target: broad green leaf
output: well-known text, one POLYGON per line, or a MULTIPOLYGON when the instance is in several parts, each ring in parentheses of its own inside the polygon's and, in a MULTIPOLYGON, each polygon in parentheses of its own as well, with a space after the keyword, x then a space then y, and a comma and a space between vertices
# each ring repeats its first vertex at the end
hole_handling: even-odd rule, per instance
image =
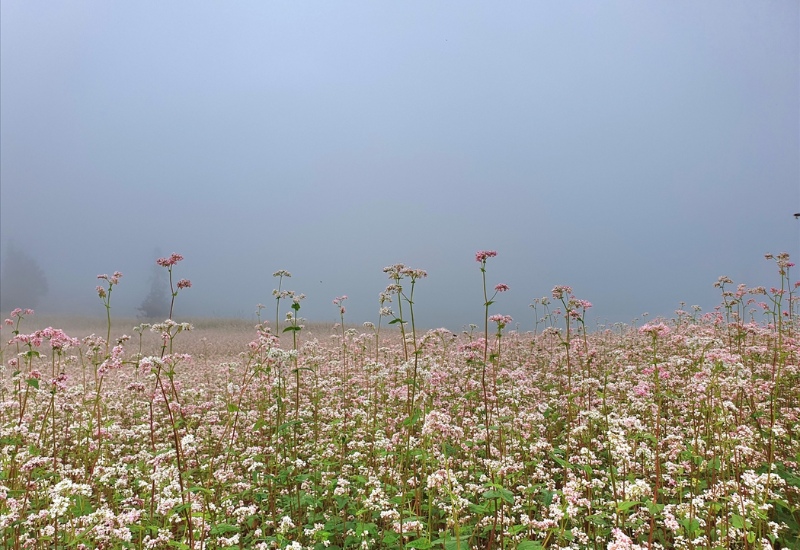
POLYGON ((209 534, 216 535, 223 535, 225 534, 239 532, 239 527, 235 525, 227 524, 218 524, 212 527, 209 534))
POLYGON ((621 503, 620 503, 617 507, 619 511, 625 511, 637 505, 641 504, 641 502, 639 501, 625 501, 621 503))

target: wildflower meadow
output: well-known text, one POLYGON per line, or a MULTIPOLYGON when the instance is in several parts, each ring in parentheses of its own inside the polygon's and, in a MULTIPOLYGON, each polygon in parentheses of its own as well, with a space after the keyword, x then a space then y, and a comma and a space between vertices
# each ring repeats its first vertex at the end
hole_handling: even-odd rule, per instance
POLYGON ((346 315, 347 296, 331 297, 339 323, 333 327, 308 324, 301 316, 304 294, 290 290, 291 273, 277 270, 273 306, 258 306, 258 321, 231 331, 180 320, 180 294, 199 290, 180 278, 180 253, 156 261, 168 274, 169 319, 137 324, 112 317, 113 296, 125 291, 123 274, 98 275, 96 292, 106 319, 90 334, 40 324, 33 310, 14 309, 0 332, 0 544, 7 549, 443 549, 645 549, 800 548, 800 314, 788 254, 766 255, 776 268, 774 287, 750 287, 719 277, 720 305, 708 313, 693 307, 640 326, 586 327, 591 304, 563 285, 531 303, 535 329, 519 333, 501 307, 508 285, 493 282, 492 251, 479 251, 475 258, 476 296, 483 300, 483 316, 461 332, 421 330, 415 320, 415 288, 425 283, 426 271, 399 264, 384 268, 388 287, 377 297, 375 322, 357 326, 346 315))

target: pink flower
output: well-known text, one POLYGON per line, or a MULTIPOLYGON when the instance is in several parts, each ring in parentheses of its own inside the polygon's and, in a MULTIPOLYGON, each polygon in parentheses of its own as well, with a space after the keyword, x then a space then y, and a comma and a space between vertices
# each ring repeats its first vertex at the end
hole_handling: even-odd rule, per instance
POLYGON ((495 286, 495 291, 498 292, 505 292, 509 290, 509 286, 506 284, 500 283, 495 286))
POLYGON ((481 263, 485 263, 488 258, 495 257, 497 256, 497 251, 492 251, 483 250, 477 252, 475 257, 477 262, 481 263))
POLYGON ((652 323, 642 326, 638 331, 643 334, 650 334, 654 336, 664 336, 670 333, 670 328, 663 323, 652 323))
POLYGON ((402 270, 401 274, 410 277, 412 281, 420 278, 427 278, 427 273, 425 270, 406 267, 402 270))
POLYGON ((181 255, 176 253, 172 253, 169 258, 164 257, 157 259, 156 263, 161 266, 165 267, 169 267, 176 264, 185 258, 181 255))
POLYGON ((122 272, 116 271, 110 276, 106 274, 101 274, 97 276, 97 279, 102 279, 108 281, 109 284, 112 285, 118 284, 119 280, 122 276, 122 272))
POLYGON ((513 317, 506 315, 496 314, 489 317, 489 320, 497 323, 498 327, 502 329, 507 325, 513 321, 513 317))
POLYGON ((10 314, 12 318, 24 315, 31 315, 35 312, 31 309, 26 309, 24 310, 20 308, 16 308, 10 314))
POLYGON ((573 289, 569 286, 563 285, 558 285, 553 288, 552 293, 553 298, 559 300, 563 298, 564 294, 571 294, 573 289))
POLYGON ((186 288, 190 288, 192 285, 191 281, 187 279, 182 279, 178 281, 177 286, 180 289, 186 288))

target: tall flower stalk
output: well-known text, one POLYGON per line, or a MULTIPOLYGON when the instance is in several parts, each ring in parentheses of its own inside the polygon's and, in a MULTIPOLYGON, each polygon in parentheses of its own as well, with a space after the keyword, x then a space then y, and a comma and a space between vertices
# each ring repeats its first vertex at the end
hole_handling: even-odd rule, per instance
POLYGON ((494 292, 490 298, 487 284, 486 273, 486 264, 488 259, 497 256, 497 252, 489 250, 481 250, 476 253, 475 258, 480 265, 480 269, 482 277, 482 286, 484 302, 484 316, 483 323, 484 327, 483 348, 483 360, 481 364, 481 385, 483 398, 485 431, 486 436, 485 447, 486 458, 491 458, 491 442, 492 408, 489 396, 487 377, 487 370, 490 358, 489 349, 489 326, 490 320, 489 313, 489 309, 498 293, 506 292, 510 288, 505 284, 497 284, 494 288, 494 292))
MULTIPOLYGON (((185 357, 172 354, 174 338, 181 331, 191 329, 191 325, 184 323, 178 324, 173 321, 174 307, 176 298, 180 290, 190 288, 193 284, 187 279, 181 279, 174 283, 173 274, 173 267, 185 258, 181 254, 174 253, 167 257, 163 257, 156 260, 157 265, 167 268, 169 276, 171 299, 168 319, 163 323, 154 325, 152 329, 161 331, 162 343, 160 358, 152 363, 151 369, 156 379, 156 387, 162 396, 170 424, 176 456, 176 464, 178 471, 178 480, 188 539, 190 548, 194 547, 194 527, 193 523, 191 505, 184 481, 186 474, 186 464, 178 428, 178 422, 173 411, 173 401, 182 418, 184 427, 185 422, 178 398, 177 389, 174 382, 175 368, 178 361, 185 357), (169 381, 170 391, 168 392, 163 380, 162 373, 166 375, 169 381)), ((150 407, 151 441, 153 440, 153 404, 151 400, 150 407)))
POLYGON ((280 331, 279 325, 280 319, 280 303, 281 299, 290 297, 291 291, 282 290, 282 284, 283 278, 289 278, 292 276, 290 272, 286 270, 279 270, 273 273, 273 277, 278 278, 278 288, 273 290, 272 295, 276 298, 275 321, 274 334, 279 335, 280 331))

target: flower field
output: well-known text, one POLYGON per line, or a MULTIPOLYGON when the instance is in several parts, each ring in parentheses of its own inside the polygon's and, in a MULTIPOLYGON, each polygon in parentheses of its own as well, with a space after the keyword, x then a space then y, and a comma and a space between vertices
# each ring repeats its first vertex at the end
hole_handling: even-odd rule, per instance
POLYGON ((283 288, 291 274, 278 271, 273 318, 245 328, 185 323, 172 318, 178 292, 195 291, 188 280, 171 281, 181 255, 158 259, 170 275, 170 319, 153 324, 125 325, 111 317, 111 300, 123 274, 102 275, 97 290, 108 317, 95 330, 43 327, 31 310, 14 310, 4 326, 0 383, 0 542, 3 548, 372 549, 703 548, 799 548, 800 539, 800 330, 788 255, 776 255, 776 288, 749 288, 720 277, 721 306, 711 312, 677 310, 675 318, 591 331, 584 324, 590 304, 562 285, 532 304, 537 327, 527 334, 509 330, 510 317, 495 313, 495 297, 509 288, 485 283, 492 250, 476 254, 483 279, 485 317, 459 334, 443 329, 422 331, 415 325, 413 292, 426 273, 399 264, 385 269, 390 284, 380 298, 379 323, 347 328, 344 295, 333 300, 342 322, 334 327, 308 326, 299 315, 303 296, 283 288))

